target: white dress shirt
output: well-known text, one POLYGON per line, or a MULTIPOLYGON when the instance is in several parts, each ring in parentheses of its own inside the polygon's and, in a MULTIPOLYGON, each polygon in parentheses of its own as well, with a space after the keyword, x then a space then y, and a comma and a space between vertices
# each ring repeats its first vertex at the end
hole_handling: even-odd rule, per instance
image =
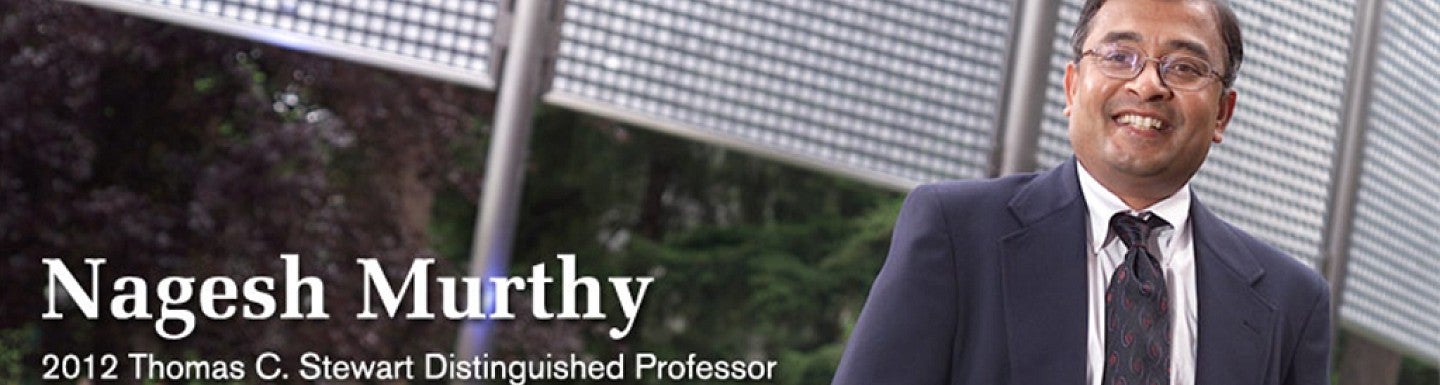
POLYGON ((1088 283, 1087 384, 1100 385, 1104 371, 1105 310, 1104 295, 1110 279, 1115 269, 1123 262, 1126 249, 1122 242, 1109 230, 1109 220, 1116 212, 1125 212, 1133 214, 1150 213, 1164 219, 1172 227, 1156 231, 1158 245, 1163 252, 1157 256, 1164 273, 1172 307, 1171 385, 1193 385, 1195 376, 1195 369, 1197 310, 1193 237, 1189 220, 1191 192, 1188 183, 1174 194, 1142 210, 1132 210, 1116 195, 1104 187, 1077 161, 1080 186, 1088 209, 1088 232, 1087 269, 1088 283))

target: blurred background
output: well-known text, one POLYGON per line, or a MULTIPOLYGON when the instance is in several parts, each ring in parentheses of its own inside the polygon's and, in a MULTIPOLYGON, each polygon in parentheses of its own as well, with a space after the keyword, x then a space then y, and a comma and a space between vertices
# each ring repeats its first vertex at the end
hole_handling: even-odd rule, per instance
MULTIPOLYGON (((454 349, 457 325, 451 322, 358 321, 360 281, 354 258, 379 257, 399 278, 414 257, 438 257, 440 274, 466 275, 497 106, 497 36, 507 36, 506 7, 493 1, 115 0, 72 2, 12 0, 0 4, 0 250, 5 253, 0 301, 0 383, 35 382, 40 353, 153 351, 170 358, 241 359, 269 350, 289 355, 312 350, 360 360, 454 349), (205 321, 184 341, 162 341, 146 322, 75 319, 40 322, 47 276, 39 258, 109 258, 102 283, 119 276, 278 275, 281 252, 302 254, 302 271, 325 280, 328 322, 205 321)), ((563 252, 579 254, 581 275, 654 275, 658 279, 630 337, 616 342, 604 335, 609 322, 536 322, 525 317, 497 324, 490 350, 509 359, 575 351, 601 358, 624 352, 779 360, 776 384, 827 384, 885 250, 904 190, 929 180, 984 177, 1050 167, 1069 158, 1059 84, 1080 2, 696 2, 603 1, 570 1, 554 24, 562 37, 544 71, 552 86, 534 112, 509 266, 516 275, 563 252)), ((1440 233, 1440 133, 1434 112, 1439 9, 1425 2, 1236 3, 1247 43, 1235 121, 1194 184, 1198 194, 1221 215, 1323 272, 1344 276, 1336 383, 1436 384, 1440 351, 1440 233)))

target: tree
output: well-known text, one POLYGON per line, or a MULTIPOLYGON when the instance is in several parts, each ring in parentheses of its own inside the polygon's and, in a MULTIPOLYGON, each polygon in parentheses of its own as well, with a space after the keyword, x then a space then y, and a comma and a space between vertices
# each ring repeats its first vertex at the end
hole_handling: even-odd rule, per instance
MULTIPOLYGON (((309 349, 351 358, 381 358, 406 353, 449 349, 449 339, 414 337, 454 335, 452 323, 359 322, 345 316, 323 322, 232 321, 201 323, 194 335, 179 341, 162 341, 145 322, 67 318, 62 322, 37 322, 44 305, 45 272, 38 260, 58 257, 74 267, 85 257, 105 257, 105 278, 134 274, 152 282, 162 276, 246 276, 279 274, 281 252, 302 254, 302 271, 326 281, 326 310, 340 314, 357 314, 360 275, 354 258, 375 256, 393 266, 432 253, 427 235, 433 191, 442 186, 479 177, 454 165, 452 151, 484 141, 481 126, 491 102, 487 94, 442 83, 329 60, 64 3, 28 0, 0 3, 0 57, 0 112, 0 249, 5 249, 7 290, 0 291, 0 330, 38 350, 96 352, 153 351, 167 357, 245 358, 268 349, 287 354, 309 349), (379 85, 386 93, 368 92, 379 85)), ((457 271, 448 261, 441 268, 457 271)))

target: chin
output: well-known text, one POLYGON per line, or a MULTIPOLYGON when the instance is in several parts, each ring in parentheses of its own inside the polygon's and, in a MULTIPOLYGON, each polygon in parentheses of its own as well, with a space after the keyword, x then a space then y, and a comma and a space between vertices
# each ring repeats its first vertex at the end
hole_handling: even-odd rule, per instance
POLYGON ((1163 175, 1171 167, 1171 162, 1167 160, 1151 159, 1135 159, 1119 159, 1108 162, 1112 169, 1119 171, 1120 173, 1134 177, 1153 177, 1163 175))

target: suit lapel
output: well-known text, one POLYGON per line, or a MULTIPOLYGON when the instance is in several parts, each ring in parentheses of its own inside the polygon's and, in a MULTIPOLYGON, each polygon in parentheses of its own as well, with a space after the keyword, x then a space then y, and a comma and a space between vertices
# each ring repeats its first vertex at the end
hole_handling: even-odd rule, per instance
POLYGON ((1196 244, 1198 319, 1196 377, 1196 385, 1264 384, 1273 340, 1275 306, 1255 290, 1254 286, 1265 273, 1243 241, 1228 227, 1197 201, 1192 204, 1193 232, 1196 244))
POLYGON ((1022 189, 1010 203, 1010 210, 1022 225, 1021 229, 1001 239, 1002 261, 1002 284, 1012 383, 1023 384, 1055 383, 1057 378, 1080 384, 1085 375, 1086 349, 1086 275, 1085 204, 1081 197, 1073 159, 1048 172, 1042 174, 1022 189))

